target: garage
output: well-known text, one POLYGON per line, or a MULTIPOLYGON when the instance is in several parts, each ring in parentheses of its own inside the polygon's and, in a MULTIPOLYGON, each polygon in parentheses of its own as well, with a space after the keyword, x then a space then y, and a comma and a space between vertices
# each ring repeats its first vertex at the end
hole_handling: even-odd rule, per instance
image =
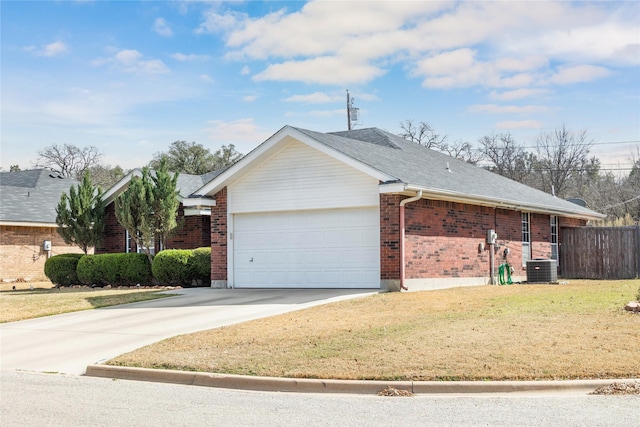
POLYGON ((377 207, 359 208, 304 210, 279 212, 239 213, 233 215, 232 253, 233 287, 238 288, 380 288, 379 253, 380 242, 379 233, 379 211, 377 207))

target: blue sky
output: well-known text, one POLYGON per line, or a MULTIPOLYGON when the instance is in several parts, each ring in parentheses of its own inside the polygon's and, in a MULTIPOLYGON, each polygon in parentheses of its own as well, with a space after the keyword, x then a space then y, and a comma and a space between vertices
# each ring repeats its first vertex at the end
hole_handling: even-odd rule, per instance
POLYGON ((532 147, 538 134, 563 126, 577 131, 586 129, 595 143, 592 152, 608 167, 628 167, 632 156, 640 151, 640 2, 555 2, 313 1, 309 2, 101 1, 1 1, 1 169, 17 163, 23 170, 32 166, 38 151, 53 144, 95 145, 104 155, 103 162, 126 169, 145 165, 157 151, 165 151, 174 140, 195 141, 214 151, 224 144, 233 144, 245 154, 286 124, 321 131, 346 130, 346 89, 354 97, 361 116, 356 128, 377 127, 399 134, 402 120, 426 121, 452 142, 460 140, 476 143, 478 138, 496 132, 512 132, 517 142, 532 147))

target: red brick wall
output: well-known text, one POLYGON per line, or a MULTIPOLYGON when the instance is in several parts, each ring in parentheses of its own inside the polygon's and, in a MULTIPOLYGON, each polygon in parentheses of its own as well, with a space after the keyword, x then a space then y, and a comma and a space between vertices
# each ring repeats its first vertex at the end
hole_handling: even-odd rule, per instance
POLYGON ((0 281, 13 281, 17 280, 34 281, 48 280, 44 274, 44 264, 49 254, 43 250, 43 242, 49 239, 52 243, 51 256, 67 253, 82 253, 81 249, 74 245, 66 245, 57 232, 57 227, 0 226, 0 281))
MULTIPOLYGON (((516 275, 523 275, 525 270, 522 266, 522 235, 521 212, 516 211, 456 203, 423 199, 405 205, 405 273, 407 279, 486 277, 489 273, 489 256, 486 243, 486 234, 488 229, 494 229, 498 236, 495 261, 496 266, 507 260, 516 270, 516 275), (510 252, 505 259, 503 254, 506 247, 510 252), (485 250, 479 251, 480 243, 484 245, 485 250)), ((381 279, 399 279, 400 273, 399 246, 399 202, 403 196, 381 195, 380 203, 381 219, 381 279)), ((537 258, 549 258, 551 254, 550 239, 550 216, 541 214, 530 214, 532 257, 537 258)), ((573 221, 564 222, 561 218, 560 224, 573 221)))
POLYGON ((176 234, 169 239, 167 243, 167 248, 176 249, 191 249, 201 247, 210 247, 210 230, 211 216, 184 216, 184 210, 181 204, 180 206, 177 219, 179 223, 179 228, 176 234))
POLYGON ((115 203, 112 203, 106 206, 107 216, 105 222, 105 230, 103 239, 97 246, 95 250, 96 254, 105 253, 121 253, 126 251, 125 230, 118 222, 115 213, 115 203))
POLYGON ((479 252, 478 246, 486 240, 486 229, 494 228, 494 209, 475 206, 422 199, 422 200, 405 205, 405 233, 406 237, 405 248, 406 278, 484 277, 489 268, 489 256, 487 251, 479 252))
POLYGON ((381 280, 399 280, 400 276, 401 263, 400 256, 400 230, 399 203, 402 197, 398 195, 394 195, 380 194, 380 268, 381 280))
POLYGON ((213 196, 216 202, 216 206, 211 208, 211 232, 210 236, 211 248, 211 260, 212 264, 211 273, 211 280, 227 281, 227 191, 226 187, 213 196))
MULTIPOLYGON (((168 239, 167 244, 167 249, 192 249, 200 247, 208 247, 210 244, 210 216, 184 216, 184 210, 182 205, 180 205, 177 218, 179 224, 179 228, 175 235, 168 239)), ((115 215, 115 203, 110 203, 106 209, 108 214, 105 223, 105 229, 104 238, 100 245, 96 249, 96 253, 118 253, 126 251, 125 230, 119 223, 115 215)), ((132 251, 135 251, 135 245, 132 241, 132 251)))

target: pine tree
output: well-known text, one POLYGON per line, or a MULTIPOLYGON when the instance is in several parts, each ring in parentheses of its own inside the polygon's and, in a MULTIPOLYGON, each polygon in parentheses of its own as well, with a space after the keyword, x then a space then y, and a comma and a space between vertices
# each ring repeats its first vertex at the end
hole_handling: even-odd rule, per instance
POLYGON ((58 226, 58 232, 67 244, 74 244, 81 248, 86 255, 89 247, 94 247, 102 238, 104 229, 105 207, 101 190, 93 185, 88 173, 85 173, 81 182, 76 187, 72 186, 69 191, 69 195, 63 192, 56 210, 56 222, 58 226))
POLYGON ((151 249, 154 245, 154 226, 153 222, 154 204, 153 185, 148 168, 143 168, 141 177, 133 176, 127 189, 119 196, 115 200, 115 211, 117 220, 127 231, 129 235, 136 243, 137 247, 143 249, 150 261, 152 257, 151 253, 151 249))
POLYGON ((170 174, 168 170, 167 160, 162 159, 158 168, 152 178, 154 185, 153 189, 154 201, 154 223, 156 236, 160 242, 160 248, 164 250, 168 239, 177 228, 177 213, 179 205, 177 186, 178 173, 170 174))
POLYGON ((115 201, 116 216, 119 222, 128 232, 131 237, 135 240, 137 247, 142 249, 151 261, 152 257, 151 249, 154 247, 156 239, 160 242, 160 248, 165 249, 167 240, 177 228, 177 215, 179 204, 177 185, 178 173, 170 174, 166 161, 162 160, 157 171, 153 174, 147 167, 143 168, 141 177, 135 176, 131 179, 129 186, 115 201))

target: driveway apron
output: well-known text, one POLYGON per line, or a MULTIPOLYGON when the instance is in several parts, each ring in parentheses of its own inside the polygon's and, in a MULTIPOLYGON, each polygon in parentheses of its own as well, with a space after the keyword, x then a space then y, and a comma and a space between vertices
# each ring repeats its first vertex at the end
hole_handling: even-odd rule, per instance
POLYGON ((9 323, 0 325, 0 369, 63 373, 80 375, 84 373, 87 365, 101 362, 152 343, 174 336, 228 325, 284 313, 340 300, 370 295, 372 291, 348 290, 294 290, 290 289, 268 290, 237 290, 202 288, 172 290, 177 296, 168 298, 9 323))

